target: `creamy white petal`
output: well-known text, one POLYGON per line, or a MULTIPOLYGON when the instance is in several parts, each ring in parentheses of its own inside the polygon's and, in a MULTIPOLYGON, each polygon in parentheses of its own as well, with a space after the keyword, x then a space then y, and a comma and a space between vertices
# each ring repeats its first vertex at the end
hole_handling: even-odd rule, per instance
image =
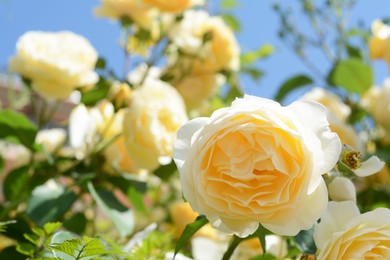
POLYGON ((86 139, 95 133, 96 129, 95 123, 93 122, 87 109, 84 105, 79 105, 73 109, 70 115, 69 120, 69 138, 70 146, 74 148, 80 148, 85 145, 86 139))
POLYGON ((369 176, 378 172, 385 166, 384 162, 380 160, 377 156, 372 156, 367 160, 361 163, 361 166, 357 169, 353 170, 356 175, 360 177, 364 177, 369 176))
POLYGON ((322 148, 320 151, 323 152, 324 161, 322 165, 320 165, 322 173, 321 174, 329 172, 333 168, 337 162, 342 149, 342 145, 339 138, 336 133, 330 131, 329 126, 326 115, 326 109, 320 104, 315 102, 309 101, 297 101, 288 106, 292 108, 299 119, 305 127, 311 129, 316 136, 320 139, 322 148))
POLYGON ((332 234, 338 231, 343 230, 343 227, 352 219, 360 214, 359 210, 355 203, 351 201, 336 202, 330 201, 326 211, 321 218, 321 222, 315 227, 315 230, 313 235, 316 246, 321 249, 332 236, 332 234))
POLYGON ((328 186, 328 190, 330 198, 335 201, 346 201, 348 200, 356 202, 356 189, 352 181, 349 179, 345 177, 336 177, 328 186))
POLYGON ((283 223, 270 224, 266 223, 261 223, 264 227, 278 235, 290 236, 294 236, 300 232, 298 231, 310 229, 316 221, 320 218, 321 214, 325 211, 327 205, 328 199, 326 186, 324 181, 321 181, 320 184, 316 190, 305 198, 306 200, 301 205, 303 206, 297 211, 297 215, 295 215, 288 220, 283 223))
POLYGON ((177 139, 174 145, 174 153, 173 157, 179 171, 180 171, 184 170, 182 168, 189 151, 191 147, 191 140, 196 131, 197 131, 206 124, 208 118, 202 117, 201 118, 197 118, 193 119, 184 125, 180 128, 179 129, 177 135, 177 139))

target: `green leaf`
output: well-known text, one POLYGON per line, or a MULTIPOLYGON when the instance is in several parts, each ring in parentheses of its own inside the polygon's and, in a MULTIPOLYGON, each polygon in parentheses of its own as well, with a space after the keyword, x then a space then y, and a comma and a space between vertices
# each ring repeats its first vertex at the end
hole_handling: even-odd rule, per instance
POLYGON ((205 216, 201 215, 202 216, 198 216, 196 220, 193 223, 187 224, 176 245, 174 255, 176 255, 180 250, 187 242, 198 230, 209 222, 207 218, 205 216))
POLYGON ((313 83, 313 80, 309 77, 305 75, 301 74, 302 75, 297 75, 292 77, 287 80, 280 86, 275 98, 276 101, 280 102, 292 91, 297 89, 308 85, 313 83))
POLYGON ((40 236, 37 235, 33 233, 28 233, 24 234, 24 237, 30 242, 36 246, 38 245, 40 240, 40 236))
POLYGON ((34 255, 34 251, 35 247, 30 243, 17 243, 16 248, 17 251, 25 255, 33 257, 32 256, 34 255))
POLYGON ((38 226, 42 226, 46 223, 51 221, 55 221, 70 209, 70 208, 77 199, 76 195, 71 191, 67 190, 63 187, 59 185, 53 189, 53 188, 46 185, 42 185, 35 188, 33 192, 31 197, 28 202, 27 213, 33 222, 34 221, 38 226))
POLYGON ((6 231, 7 227, 10 224, 14 224, 18 222, 15 220, 10 220, 8 221, 4 221, 0 222, 0 233, 2 233, 6 231))
POLYGON ((61 222, 49 222, 45 224, 44 224, 43 228, 46 234, 50 236, 52 234, 63 225, 62 224, 61 222))
POLYGON ((220 4, 220 7, 224 9, 229 9, 233 8, 238 7, 238 3, 237 0, 222 0, 220 4))
POLYGON ((63 224, 66 229, 73 232, 80 234, 84 233, 86 228, 87 222, 87 220, 84 214, 80 212, 79 212, 69 217, 71 218, 66 219, 63 224))
POLYGON ((8 109, 0 110, 0 138, 14 140, 12 141, 17 141, 25 146, 31 150, 34 150, 34 144, 36 135, 38 130, 35 124, 30 121, 26 116, 18 112, 8 109))
POLYGON ((361 51, 358 47, 353 46, 349 44, 347 45, 346 46, 348 54, 349 57, 352 58, 362 59, 363 57, 361 51))
POLYGON ((58 243, 51 244, 47 246, 49 248, 66 254, 74 257, 79 250, 79 246, 83 245, 81 239, 75 238, 73 239, 64 241, 61 243, 56 244, 58 243))
POLYGON ((294 238, 294 240, 297 246, 302 253, 307 254, 315 254, 317 250, 314 240, 313 236, 314 230, 314 225, 311 229, 307 230, 303 230, 298 233, 294 238))
POLYGON ((274 256, 270 254, 266 254, 262 255, 258 255, 254 257, 253 257, 249 260, 274 260, 276 259, 275 256, 274 256))
POLYGON ((349 92, 352 93, 362 94, 372 86, 373 82, 373 71, 370 65, 366 64, 362 60, 355 58, 349 58, 341 61, 336 64, 329 74, 329 81, 333 84, 342 87, 349 92))
POLYGON ((44 237, 45 236, 45 232, 42 228, 36 227, 34 227, 31 229, 33 233, 41 237, 44 237))
POLYGON ((144 193, 147 189, 147 183, 131 176, 131 174, 125 174, 121 176, 111 176, 107 178, 107 181, 119 188, 123 193, 127 193, 129 187, 133 187, 138 191, 142 193, 144 193))
POLYGON ((104 58, 100 57, 99 57, 95 65, 95 69, 105 69, 106 65, 106 62, 104 58))
POLYGON ((26 187, 30 179, 30 177, 28 173, 28 167, 24 166, 16 169, 10 172, 5 179, 3 185, 4 194, 5 198, 9 201, 13 201, 26 198, 29 194, 30 193, 28 189, 26 189, 26 187))
POLYGON ((112 193, 108 192, 102 192, 98 193, 91 182, 88 183, 88 188, 92 196, 101 210, 113 221, 113 223, 119 232, 121 236, 126 236, 132 233, 134 228, 134 211, 127 209, 122 205, 118 201, 113 195, 112 193))
POLYGON ((241 73, 243 73, 249 75, 254 81, 258 81, 264 74, 264 72, 262 70, 258 69, 255 67, 244 67, 243 69, 242 67, 241 73))
POLYGON ((161 165, 158 169, 154 171, 154 175, 158 176, 161 179, 165 181, 168 181, 171 177, 177 173, 177 169, 176 165, 172 159, 172 162, 169 164, 165 165, 161 165))
POLYGON ((145 213, 146 211, 143 200, 143 195, 133 187, 130 187, 128 190, 127 194, 132 204, 135 209, 136 210, 142 213, 145 213))
POLYGON ((101 77, 95 87, 88 92, 84 93, 82 93, 81 102, 87 106, 92 106, 96 104, 98 102, 106 97, 110 89, 111 85, 111 83, 107 80, 101 77))
POLYGON ((240 60, 241 64, 244 65, 252 64, 256 61, 262 59, 264 59, 270 56, 274 51, 274 47, 270 44, 263 44, 263 45, 258 48, 258 49, 254 51, 250 51, 245 53, 241 55, 240 60))
POLYGON ((105 247, 102 242, 99 238, 91 238, 87 236, 83 236, 83 241, 84 239, 85 244, 83 248, 83 251, 81 251, 81 258, 93 256, 98 255, 103 255, 107 253, 106 245, 105 247))
POLYGON ((241 27, 240 23, 236 17, 230 14, 221 14, 221 16, 229 27, 233 30, 233 31, 238 32, 240 31, 241 27))

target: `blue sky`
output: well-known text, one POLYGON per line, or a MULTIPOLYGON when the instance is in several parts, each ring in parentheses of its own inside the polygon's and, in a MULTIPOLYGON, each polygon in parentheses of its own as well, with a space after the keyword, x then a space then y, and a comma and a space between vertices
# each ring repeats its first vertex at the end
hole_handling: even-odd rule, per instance
MULTIPOLYGON (((92 12, 93 8, 99 5, 99 0, 86 0, 80 1, 58 0, 0 0, 0 33, 1 37, 0 46, 0 69, 4 72, 8 60, 15 52, 15 44, 18 38, 27 31, 32 30, 52 31, 69 30, 82 35, 88 39, 102 56, 108 61, 108 67, 112 68, 119 73, 123 70, 123 53, 118 45, 119 35, 119 27, 118 23, 95 17, 92 12)), ((273 97, 279 85, 286 79, 295 74, 308 72, 307 68, 281 43, 276 34, 280 22, 271 8, 272 1, 264 0, 242 0, 234 11, 242 25, 242 31, 237 37, 242 50, 246 51, 255 49, 266 42, 274 45, 276 49, 275 53, 265 61, 260 61, 259 66, 267 73, 259 83, 255 83, 246 80, 242 82, 247 93, 269 98, 273 97)), ((351 21, 362 20, 368 25, 376 18, 390 17, 390 2, 386 0, 369 1, 365 0, 358 0, 357 4, 350 17, 351 21)), ((388 74, 387 69, 384 62, 374 62, 376 79, 376 83, 380 84, 388 74)), ((318 66, 325 68, 327 65, 321 56, 315 57, 318 66)), ((306 21, 297 20, 298 27, 306 21)), ((285 1, 293 4, 296 1, 285 1)))

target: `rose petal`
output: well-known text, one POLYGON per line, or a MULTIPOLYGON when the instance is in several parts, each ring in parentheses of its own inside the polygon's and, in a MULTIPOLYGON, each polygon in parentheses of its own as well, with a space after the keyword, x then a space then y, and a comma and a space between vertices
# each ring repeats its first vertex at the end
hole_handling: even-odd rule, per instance
POLYGON ((173 157, 179 171, 181 171, 186 158, 191 147, 191 140, 196 131, 198 131, 201 127, 205 125, 208 119, 209 118, 202 117, 193 119, 179 129, 177 135, 177 139, 174 145, 174 155, 173 157))
POLYGON ((352 181, 345 177, 336 177, 328 186, 329 195, 332 200, 337 201, 346 201, 348 200, 356 202, 356 189, 352 181))
POLYGON ((364 177, 369 176, 378 172, 384 167, 384 162, 380 160, 377 156, 372 156, 367 160, 361 163, 361 166, 357 169, 353 170, 356 175, 360 177, 364 177))
POLYGON ((322 212, 324 212, 327 206, 328 199, 326 185, 324 181, 321 181, 317 189, 308 196, 306 197, 306 201, 302 204, 302 208, 296 211, 298 213, 293 217, 289 218, 289 220, 282 223, 273 224, 263 223, 261 224, 269 230, 279 235, 294 236, 300 231, 310 229, 315 221, 319 219, 322 212))
POLYGON ((321 218, 321 222, 316 226, 313 236, 316 245, 319 249, 323 248, 323 247, 332 236, 332 234, 343 229, 343 228, 349 221, 355 217, 360 215, 359 209, 353 201, 336 202, 330 201, 326 211, 321 218))
POLYGON ((302 133, 308 145, 313 153, 313 161, 315 164, 313 168, 314 172, 311 179, 309 187, 309 193, 313 191, 318 185, 322 178, 321 175, 330 171, 334 167, 338 160, 342 149, 342 145, 338 136, 336 133, 330 131, 329 124, 327 120, 325 107, 318 103, 311 101, 304 101, 300 100, 293 103, 289 106, 294 112, 305 128, 311 130, 312 132, 317 138, 312 137, 309 133, 302 133), (317 140, 321 141, 318 148, 317 140))

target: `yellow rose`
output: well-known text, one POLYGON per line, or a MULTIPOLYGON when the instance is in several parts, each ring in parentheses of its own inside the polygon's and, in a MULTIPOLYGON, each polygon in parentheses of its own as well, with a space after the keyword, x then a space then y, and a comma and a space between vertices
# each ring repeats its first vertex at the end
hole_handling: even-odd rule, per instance
POLYGON ((324 107, 314 102, 298 101, 284 108, 274 101, 245 94, 244 98, 236 99, 230 107, 217 110, 208 118, 198 118, 192 120, 180 128, 174 150, 174 159, 178 168, 184 195, 195 212, 205 215, 214 227, 224 232, 244 237, 254 232, 260 223, 272 232, 281 235, 295 235, 301 230, 311 228, 326 208, 328 197, 325 183, 321 175, 331 170, 338 160, 341 149, 339 137, 329 129, 324 107))
POLYGON ((117 109, 123 107, 129 103, 131 99, 131 93, 132 91, 130 87, 127 83, 115 82, 114 82, 110 89, 109 93, 108 94, 108 99, 112 101, 117 109))
POLYGON ((55 152, 65 143, 66 139, 66 132, 64 129, 60 128, 54 128, 50 129, 46 129, 40 130, 37 134, 35 141, 37 144, 41 144, 44 148, 46 152, 51 154, 55 152))
POLYGON ((342 102, 342 100, 336 95, 319 87, 316 87, 309 91, 304 94, 301 98, 303 100, 309 100, 318 102, 324 106, 325 106, 325 108, 335 116, 341 120, 344 121, 347 119, 351 112, 351 108, 349 106, 342 102))
POLYGON ((338 134, 339 137, 342 143, 350 146, 359 151, 363 151, 364 149, 364 144, 353 127, 353 126, 346 123, 346 122, 342 121, 333 114, 329 112, 327 114, 327 118, 329 122, 329 126, 332 131, 338 134))
POLYGON ((145 81, 141 87, 133 91, 132 100, 127 112, 125 113, 123 123, 123 132, 128 152, 133 159, 136 167, 151 170, 155 169, 161 164, 166 164, 170 162, 173 154, 173 144, 176 139, 177 130, 188 120, 185 107, 183 100, 177 91, 171 86, 161 81, 151 79, 145 81))
POLYGON ((110 172, 113 168, 122 172, 129 173, 140 173, 142 172, 135 168, 133 160, 127 151, 124 136, 121 134, 123 129, 123 120, 125 112, 125 109, 121 109, 115 113, 111 108, 113 108, 112 103, 106 103, 109 105, 111 113, 109 117, 110 121, 106 125, 106 130, 102 133, 103 137, 107 140, 116 136, 116 138, 114 142, 106 147, 103 152, 106 160, 105 168, 110 172))
POLYGON ((32 80, 32 88, 41 95, 48 99, 64 99, 68 97, 75 88, 91 85, 95 84, 98 80, 98 76, 93 70, 98 57, 96 51, 90 43, 84 38, 71 32, 66 31, 53 33, 49 32, 30 31, 21 36, 17 43, 17 54, 9 60, 9 70, 18 73, 27 78, 32 80))
POLYGON ((115 112, 112 104, 106 100, 103 100, 94 107, 88 109, 83 105, 79 105, 72 110, 69 121, 70 145, 78 151, 82 157, 96 145, 101 139, 108 141, 113 138, 116 140, 106 147, 103 152, 106 160, 105 169, 110 171, 114 168, 121 171, 128 172, 134 172, 134 167, 133 160, 127 152, 122 134, 121 136, 123 123, 124 109, 115 112))
POLYGON ((354 128, 350 125, 346 123, 346 119, 347 119, 351 112, 351 108, 342 102, 342 101, 338 96, 319 87, 317 87, 304 94, 301 98, 301 100, 309 100, 318 102, 323 105, 324 105, 327 110, 327 117, 329 124, 331 130, 337 133, 340 139, 343 144, 347 144, 356 149, 360 151, 364 150, 363 143, 354 128))
POLYGON ((123 17, 127 17, 131 19, 145 29, 152 29, 156 18, 158 14, 157 10, 139 0, 101 0, 102 5, 98 7, 94 10, 96 15, 100 17, 106 17, 118 20, 123 17))
POLYGON ((318 259, 390 259, 390 242, 389 238, 390 230, 390 210, 386 208, 378 208, 372 211, 360 214, 358 208, 354 202, 349 201, 343 202, 330 202, 327 209, 320 222, 316 227, 313 235, 316 245, 319 250, 318 259))
POLYGON ((372 24, 371 29, 373 34, 369 42, 369 47, 370 55, 371 59, 386 59, 389 64, 390 60, 390 27, 384 24, 382 21, 378 20, 374 20, 372 24))
MULTIPOLYGON (((198 214, 193 211, 188 203, 180 202, 175 202, 170 207, 170 212, 171 216, 175 229, 175 238, 179 238, 184 230, 187 224, 193 223, 199 214, 198 214)), ((207 237, 211 239, 216 239, 216 234, 215 230, 211 228, 212 227, 208 224, 205 225, 193 235, 196 236, 207 237)))
POLYGON ((192 7, 192 6, 204 4, 204 0, 172 0, 168 1, 164 0, 144 0, 144 2, 153 6, 159 9, 160 11, 165 12, 169 12, 174 13, 181 12, 187 9, 192 7))
POLYGON ((200 11, 190 10, 185 12, 182 19, 171 27, 168 32, 169 36, 175 45, 186 53, 196 55, 203 61, 203 67, 209 70, 217 71, 222 69, 237 70, 239 67, 239 60, 240 50, 238 44, 232 31, 224 22, 221 17, 210 17, 206 11, 200 11), (207 33, 211 38, 205 42, 203 41, 207 33))
POLYGON ((197 107, 207 98, 216 92, 220 86, 224 84, 225 80, 224 76, 213 71, 208 70, 203 68, 201 63, 194 63, 191 67, 189 73, 182 77, 180 71, 178 71, 178 74, 172 82, 172 85, 176 88, 183 98, 185 102, 187 108, 190 109, 197 107))
POLYGON ((388 136, 390 133, 390 119, 389 115, 390 111, 390 79, 386 79, 382 87, 380 88, 373 86, 363 95, 362 100, 362 104, 371 114, 377 123, 379 123, 386 131, 388 136))

